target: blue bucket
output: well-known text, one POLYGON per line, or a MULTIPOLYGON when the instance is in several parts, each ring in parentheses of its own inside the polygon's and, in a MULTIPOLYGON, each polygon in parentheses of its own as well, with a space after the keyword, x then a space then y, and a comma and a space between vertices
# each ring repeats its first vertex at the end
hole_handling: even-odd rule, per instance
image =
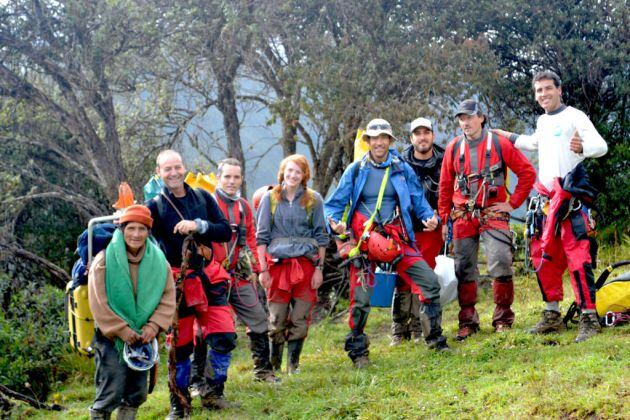
POLYGON ((371 307, 391 307, 397 278, 397 273, 380 272, 377 268, 375 275, 375 283, 370 300, 371 307))

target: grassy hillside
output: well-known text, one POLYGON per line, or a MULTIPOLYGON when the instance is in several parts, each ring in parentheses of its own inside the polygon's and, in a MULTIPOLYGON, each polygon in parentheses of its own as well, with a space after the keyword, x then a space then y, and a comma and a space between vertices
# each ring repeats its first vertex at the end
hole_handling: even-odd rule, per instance
MULTIPOLYGON (((630 327, 610 328, 587 342, 575 344, 576 328, 552 336, 532 336, 524 330, 537 322, 542 306, 534 275, 516 277, 515 311, 517 316, 513 331, 501 334, 493 333, 491 326, 492 298, 491 289, 481 288, 478 307, 481 317, 482 332, 461 344, 451 339, 456 334, 457 304, 452 304, 445 309, 444 325, 453 353, 438 354, 412 342, 393 348, 389 347, 389 314, 387 309, 373 309, 368 325, 373 366, 361 371, 355 370, 343 351, 343 340, 347 330, 345 319, 335 322, 327 320, 313 327, 304 348, 301 373, 294 376, 282 375, 282 384, 274 386, 252 382, 251 377, 251 361, 244 332, 239 330, 239 345, 235 353, 226 392, 227 398, 242 403, 242 408, 213 413, 202 409, 198 399, 193 402, 193 418, 358 418, 371 419, 380 418, 463 417, 467 418, 496 417, 630 418, 630 327)), ((58 415, 21 406, 18 416, 38 418, 88 418, 88 408, 94 395, 92 362, 70 355, 64 362, 73 366, 76 374, 69 382, 60 385, 55 398, 69 410, 58 415)), ((168 412, 168 396, 166 382, 166 365, 162 362, 158 387, 141 408, 140 418, 164 418, 168 412)), ((601 266, 629 255, 627 246, 605 250, 600 262, 601 266)), ((565 280, 566 297, 562 307, 565 311, 572 299, 569 283, 565 280)))

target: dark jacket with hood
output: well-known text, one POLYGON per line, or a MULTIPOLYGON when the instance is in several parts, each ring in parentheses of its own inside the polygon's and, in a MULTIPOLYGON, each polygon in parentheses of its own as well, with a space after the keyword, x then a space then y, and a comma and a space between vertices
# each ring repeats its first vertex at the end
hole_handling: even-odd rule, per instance
POLYGON ((424 190, 425 197, 433 209, 437 209, 437 202, 441 167, 445 149, 433 143, 433 156, 427 160, 419 160, 414 157, 414 149, 412 145, 405 149, 401 157, 411 166, 424 190))

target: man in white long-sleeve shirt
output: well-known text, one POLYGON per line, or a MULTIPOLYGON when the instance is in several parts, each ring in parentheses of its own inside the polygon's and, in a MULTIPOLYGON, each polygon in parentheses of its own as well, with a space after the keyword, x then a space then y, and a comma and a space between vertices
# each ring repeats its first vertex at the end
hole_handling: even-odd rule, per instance
POLYGON ((535 75, 532 82, 536 100, 546 113, 538 118, 535 134, 529 135, 519 135, 501 130, 495 130, 509 137, 520 150, 538 151, 539 170, 538 174, 539 182, 534 186, 544 202, 551 200, 551 210, 543 222, 542 235, 534 236, 531 243, 531 252, 543 298, 546 304, 541 321, 532 329, 531 333, 547 333, 557 331, 564 327, 558 303, 563 299, 562 276, 568 266, 573 290, 581 312, 577 342, 581 342, 598 333, 600 328, 595 308, 595 284, 592 268, 595 261, 594 225, 588 216, 587 208, 574 199, 567 211, 553 213, 554 203, 559 197, 570 198, 567 192, 561 188, 561 179, 568 175, 586 158, 595 158, 605 155, 608 149, 606 143, 587 116, 581 111, 562 103, 561 79, 553 71, 542 71, 535 75))

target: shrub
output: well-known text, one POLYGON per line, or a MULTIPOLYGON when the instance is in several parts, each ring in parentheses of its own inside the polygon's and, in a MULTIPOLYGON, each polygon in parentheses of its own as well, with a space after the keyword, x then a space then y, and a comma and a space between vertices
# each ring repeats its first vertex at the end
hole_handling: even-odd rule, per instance
MULTIPOLYGON (((0 382, 17 391, 41 400, 45 400, 53 384, 64 377, 65 373, 58 368, 59 360, 68 349, 64 318, 64 292, 50 286, 39 287, 30 284, 11 294, 7 310, 0 313, 0 382)), ((9 282, 6 277, 0 274, 0 289, 4 289, 9 282)))

